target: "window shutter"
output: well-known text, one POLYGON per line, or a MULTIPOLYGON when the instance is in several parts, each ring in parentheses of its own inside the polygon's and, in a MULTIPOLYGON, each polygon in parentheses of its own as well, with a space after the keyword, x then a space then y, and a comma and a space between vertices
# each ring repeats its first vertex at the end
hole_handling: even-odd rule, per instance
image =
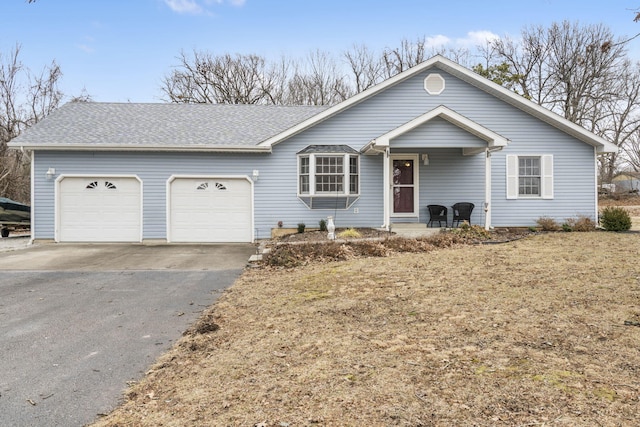
POLYGON ((543 199, 554 199, 553 166, 553 155, 542 155, 541 160, 542 187, 541 190, 543 199))
POLYGON ((508 199, 518 199, 518 157, 515 155, 506 155, 506 197, 508 199))

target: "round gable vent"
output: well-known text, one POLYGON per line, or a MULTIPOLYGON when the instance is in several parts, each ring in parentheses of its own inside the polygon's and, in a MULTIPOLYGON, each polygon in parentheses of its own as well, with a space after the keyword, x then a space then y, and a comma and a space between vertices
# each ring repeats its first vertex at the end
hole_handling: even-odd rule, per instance
POLYGON ((445 87, 445 81, 443 77, 436 73, 434 73, 427 76, 424 81, 424 87, 427 92, 431 95, 438 95, 444 91, 445 87))

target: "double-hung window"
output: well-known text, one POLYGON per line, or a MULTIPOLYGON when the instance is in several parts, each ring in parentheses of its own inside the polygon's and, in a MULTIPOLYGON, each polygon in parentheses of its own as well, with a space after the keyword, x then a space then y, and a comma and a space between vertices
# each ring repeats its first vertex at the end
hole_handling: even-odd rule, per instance
POLYGON ((314 178, 315 184, 315 192, 318 194, 324 193, 339 194, 344 194, 345 192, 344 184, 345 180, 345 166, 344 168, 345 159, 344 155, 337 156, 333 155, 315 155, 315 174, 314 178))
POLYGON ((337 208, 346 209, 359 197, 359 155, 353 148, 343 145, 336 146, 310 146, 298 153, 298 197, 311 208, 337 208))
POLYGON ((507 199, 553 199, 553 155, 507 155, 507 199))
POLYGON ((519 170, 518 175, 518 196, 525 196, 541 197, 541 178, 540 157, 518 157, 518 166, 519 170))

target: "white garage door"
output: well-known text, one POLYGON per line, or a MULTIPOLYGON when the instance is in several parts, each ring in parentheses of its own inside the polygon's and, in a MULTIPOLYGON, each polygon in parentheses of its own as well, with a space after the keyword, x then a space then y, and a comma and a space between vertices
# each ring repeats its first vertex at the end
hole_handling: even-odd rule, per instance
POLYGON ((59 195, 59 231, 58 240, 65 242, 139 242, 141 238, 141 184, 136 178, 115 178, 93 177, 86 178, 74 177, 67 177, 60 180, 59 195))
POLYGON ((251 185, 248 180, 237 178, 176 178, 170 184, 170 241, 175 242, 252 242, 252 216, 251 185))

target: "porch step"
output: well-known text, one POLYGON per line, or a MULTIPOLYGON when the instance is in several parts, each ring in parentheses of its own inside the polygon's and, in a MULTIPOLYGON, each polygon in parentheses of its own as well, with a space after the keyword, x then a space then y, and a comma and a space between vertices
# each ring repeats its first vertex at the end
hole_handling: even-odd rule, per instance
POLYGON ((399 236, 409 238, 428 237, 440 233, 441 229, 435 227, 431 228, 427 228, 425 223, 398 223, 396 224, 391 224, 391 231, 395 233, 399 236))

